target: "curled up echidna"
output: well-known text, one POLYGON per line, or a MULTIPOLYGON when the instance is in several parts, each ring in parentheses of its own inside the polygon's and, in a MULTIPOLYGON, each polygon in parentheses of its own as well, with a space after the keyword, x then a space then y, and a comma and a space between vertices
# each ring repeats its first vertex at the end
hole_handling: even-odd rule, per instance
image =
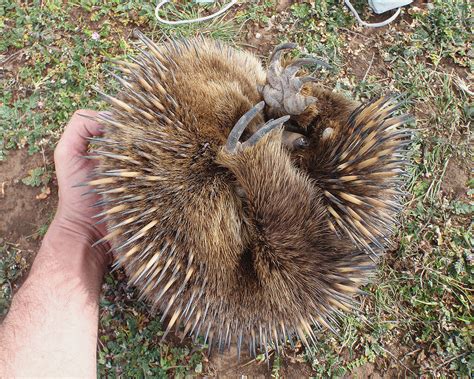
POLYGON ((409 133, 400 128, 407 116, 393 116, 398 104, 387 96, 360 106, 317 85, 313 77, 296 76, 302 65, 319 63, 312 58, 297 59, 282 67, 281 54, 295 45, 281 44, 272 55, 267 72, 253 55, 203 38, 169 41, 159 46, 139 33, 146 50, 130 62, 119 62, 121 89, 116 98, 103 94, 111 107, 110 112, 98 116, 106 131, 103 137, 94 139, 100 164, 90 184, 103 198, 99 222, 107 222, 108 234, 105 238, 113 247, 116 265, 124 268, 132 285, 169 319, 166 330, 182 324, 185 334, 202 335, 210 346, 217 344, 220 349, 235 341, 239 350, 245 341, 252 352, 272 344, 277 348, 296 335, 306 344, 315 339, 313 326, 331 327, 335 317, 353 307, 352 298, 374 269, 374 260, 386 247, 400 207, 401 182, 409 133))

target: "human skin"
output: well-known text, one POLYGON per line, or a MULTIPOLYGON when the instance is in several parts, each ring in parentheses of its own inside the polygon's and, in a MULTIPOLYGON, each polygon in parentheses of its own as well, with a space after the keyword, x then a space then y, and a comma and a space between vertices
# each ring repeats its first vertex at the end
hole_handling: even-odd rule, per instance
POLYGON ((43 240, 28 277, 13 299, 9 313, 0 327, 0 377, 96 377, 96 357, 98 326, 98 303, 103 277, 111 258, 106 252, 109 248, 103 245, 92 248, 91 244, 105 235, 104 225, 95 226, 92 217, 99 209, 90 207, 99 199, 95 195, 83 196, 88 187, 73 187, 87 180, 87 176, 94 167, 96 161, 81 158, 87 154, 88 142, 87 137, 101 135, 100 125, 79 115, 97 116, 96 111, 82 110, 75 113, 66 127, 54 154, 59 191, 59 202, 56 214, 43 240))

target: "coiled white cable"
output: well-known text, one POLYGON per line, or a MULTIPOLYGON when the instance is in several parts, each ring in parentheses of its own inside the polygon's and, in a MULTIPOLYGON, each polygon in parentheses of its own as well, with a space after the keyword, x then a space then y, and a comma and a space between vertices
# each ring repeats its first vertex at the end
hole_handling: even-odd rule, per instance
MULTIPOLYGON (((166 4, 172 0, 161 0, 157 5, 155 9, 155 16, 158 21, 164 24, 171 25, 179 25, 192 23, 206 21, 211 19, 217 17, 225 12, 238 2, 236 0, 232 0, 225 6, 215 13, 207 16, 193 19, 185 20, 175 20, 177 21, 163 19, 159 16, 159 12, 162 7, 166 4)), ((350 0, 344 0, 345 4, 353 14, 359 23, 364 26, 373 28, 385 26, 394 21, 399 15, 401 11, 401 7, 397 9, 394 15, 382 22, 376 23, 368 23, 362 20, 359 15, 355 8, 351 4, 350 0)))
POLYGON ((386 20, 382 22, 376 23, 368 23, 362 20, 359 15, 358 13, 352 5, 350 1, 351 0, 344 0, 344 1, 346 5, 353 14, 359 23, 364 26, 373 28, 385 26, 394 21, 399 15, 401 11, 401 7, 397 9, 396 13, 386 20))
POLYGON ((165 24, 170 25, 177 25, 186 24, 205 21, 213 18, 217 17, 225 12, 238 2, 236 0, 232 0, 226 5, 218 11, 210 15, 203 17, 193 19, 185 20, 179 20, 173 21, 164 19, 159 16, 159 12, 162 7, 166 4, 170 2, 170 0, 163 0, 156 5, 155 11, 155 15, 158 21, 165 24))

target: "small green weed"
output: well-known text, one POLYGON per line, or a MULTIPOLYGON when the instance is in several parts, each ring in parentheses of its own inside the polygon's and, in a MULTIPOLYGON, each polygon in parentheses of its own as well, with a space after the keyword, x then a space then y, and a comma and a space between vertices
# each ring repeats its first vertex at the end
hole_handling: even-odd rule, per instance
POLYGON ((422 56, 426 54, 436 67, 440 62, 442 58, 449 57, 455 62, 462 66, 472 66, 472 59, 473 53, 472 46, 469 40, 472 33, 472 5, 469 1, 457 0, 434 0, 425 10, 417 9, 413 10, 411 14, 418 25, 415 32, 411 35, 412 40, 412 44, 422 56))
POLYGON ((13 293, 13 283, 21 278, 28 268, 26 260, 23 255, 23 252, 11 244, 3 243, 0 247, 0 319, 1 321, 8 311, 13 293))
POLYGON ((46 171, 44 167, 39 167, 29 171, 29 176, 22 179, 22 183, 29 186, 34 187, 38 187, 42 185, 47 185, 50 179, 49 175, 46 171))
POLYGON ((153 317, 149 305, 137 299, 137 293, 132 289, 126 287, 126 279, 123 273, 117 272, 111 275, 107 275, 101 302, 101 315, 100 324, 101 328, 99 356, 98 377, 116 376, 135 377, 183 377, 187 375, 196 374, 202 371, 202 346, 195 345, 170 343, 166 340, 162 341, 163 329, 158 317, 153 317))
MULTIPOLYGON (((165 36, 171 36, 186 37, 200 35, 223 41, 232 42, 237 32, 237 25, 231 20, 227 20, 221 16, 206 23, 195 23, 176 25, 172 25, 160 24, 160 29, 154 31, 153 35, 159 39, 165 36)), ((223 6, 226 2, 220 1, 215 4, 197 4, 194 2, 170 3, 161 9, 159 14, 161 18, 173 21, 194 19, 205 16, 209 14, 214 13, 223 6)), ((154 18, 154 10, 147 9, 153 13, 149 16, 154 18)))
POLYGON ((314 2, 311 4, 306 2, 296 3, 291 6, 291 15, 289 19, 284 21, 290 34, 284 36, 285 40, 292 40, 305 48, 309 54, 313 54, 326 60, 337 69, 341 64, 341 49, 343 45, 343 36, 339 31, 340 28, 350 27, 353 24, 354 20, 342 6, 339 1, 332 0, 328 1, 314 2))
POLYGON ((271 0, 266 0, 259 2, 252 2, 246 7, 244 12, 237 13, 237 23, 243 23, 248 21, 252 21, 261 24, 267 24, 269 20, 269 13, 273 12, 276 2, 271 0))

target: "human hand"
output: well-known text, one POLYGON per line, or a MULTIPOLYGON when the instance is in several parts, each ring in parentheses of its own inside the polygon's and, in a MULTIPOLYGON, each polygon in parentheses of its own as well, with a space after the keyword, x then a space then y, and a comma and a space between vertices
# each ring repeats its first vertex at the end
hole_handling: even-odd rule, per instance
POLYGON ((57 212, 44 239, 27 278, 15 296, 8 315, 0 327, 0 377, 95 377, 99 310, 99 298, 104 274, 111 258, 103 245, 92 248, 92 243, 103 237, 106 231, 103 225, 95 226, 92 216, 100 210, 89 207, 99 199, 98 195, 83 196, 88 187, 72 187, 88 180, 88 175, 95 166, 95 161, 82 158, 87 154, 88 138, 102 134, 100 125, 78 114, 83 114, 93 117, 98 113, 88 110, 80 110, 74 114, 67 126, 54 154, 59 190, 59 203, 57 212))
MULTIPOLYGON (((101 135, 101 125, 94 121, 81 115, 92 117, 97 116, 97 112, 90 110, 80 110, 75 112, 65 129, 63 134, 54 152, 54 157, 59 190, 59 200, 57 212, 45 239, 58 238, 63 242, 77 242, 91 250, 92 244, 106 235, 105 224, 94 225, 97 220, 92 217, 101 210, 91 206, 100 200, 100 196, 95 194, 83 195, 93 187, 76 185, 89 181, 89 175, 96 165, 97 161, 83 158, 88 154, 88 138, 101 135)), ((107 245, 102 244, 93 249, 95 254, 91 254, 90 260, 97 260, 97 264, 105 268, 110 261, 111 257, 104 252, 109 249, 107 245)))

